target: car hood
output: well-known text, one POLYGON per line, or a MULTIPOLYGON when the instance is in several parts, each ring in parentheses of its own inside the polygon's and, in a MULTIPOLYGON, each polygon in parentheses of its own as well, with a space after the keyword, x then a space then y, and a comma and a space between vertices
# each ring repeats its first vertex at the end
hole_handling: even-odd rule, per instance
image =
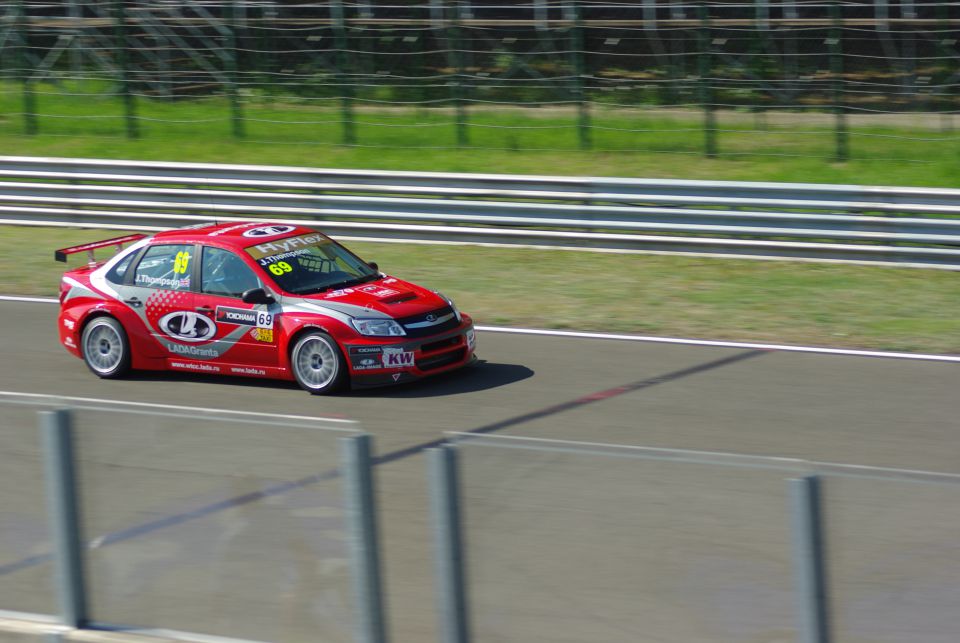
POLYGON ((447 302, 433 291, 391 276, 385 276, 380 279, 351 287, 302 296, 283 296, 284 305, 306 305, 310 308, 319 308, 334 311, 354 317, 381 317, 399 319, 428 313, 447 307, 447 302))

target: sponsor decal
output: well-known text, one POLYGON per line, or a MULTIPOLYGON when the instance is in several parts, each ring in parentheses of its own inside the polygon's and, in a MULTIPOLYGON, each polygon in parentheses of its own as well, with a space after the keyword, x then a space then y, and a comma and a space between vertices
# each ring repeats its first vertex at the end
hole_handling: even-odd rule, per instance
POLYGON ((333 291, 327 294, 324 298, 327 299, 338 298, 356 292, 351 288, 346 288, 333 291))
POLYGON ((206 372, 220 373, 221 371, 220 367, 215 365, 200 363, 186 362, 172 361, 168 364, 173 368, 178 368, 195 371, 206 372))
POLYGON ((372 285, 359 288, 359 291, 367 293, 378 298, 382 298, 399 294, 399 291, 375 285, 372 285))
POLYGON ((351 355, 362 355, 377 354, 381 354, 382 350, 381 346, 356 346, 350 348, 351 355))
POLYGON ((266 375, 266 370, 252 367, 231 367, 230 370, 231 373, 245 375, 255 375, 262 376, 266 375))
POLYGON ((272 314, 265 311, 219 306, 216 309, 216 322, 241 325, 255 326, 259 328, 272 329, 274 318, 272 314))
POLYGON ((396 283, 397 281, 397 279, 391 277, 384 280, 383 283, 388 284, 396 283))
POLYGON ((404 351, 398 348, 384 347, 382 355, 382 364, 388 368, 407 368, 414 366, 414 353, 410 351, 404 351))
POLYGON ((354 366, 355 370, 364 370, 379 369, 383 367, 380 360, 373 357, 360 357, 358 358, 354 358, 354 366))
POLYGON ((64 341, 65 346, 66 346, 74 348, 77 346, 76 345, 74 341, 71 337, 66 337, 64 341))
POLYGON ((274 338, 274 332, 272 329, 262 328, 255 328, 249 333, 250 337, 257 341, 266 342, 273 342, 274 338))
POLYGON ((160 318, 158 326, 164 333, 178 340, 188 342, 201 342, 211 339, 216 335, 217 327, 213 321, 202 315, 188 311, 175 311, 167 314, 160 318))
POLYGON ((167 288, 174 289, 187 289, 190 285, 190 277, 188 276, 181 278, 159 277, 153 277, 141 274, 137 274, 135 280, 135 284, 139 286, 167 288))
POLYGON ((331 243, 320 234, 308 234, 255 245, 246 249, 253 259, 258 260, 262 266, 288 257, 302 254, 302 251, 292 255, 283 255, 315 245, 325 245, 331 243))
POLYGON ((217 236, 230 233, 237 230, 254 226, 259 224, 255 222, 248 222, 231 226, 214 231, 208 234, 208 236, 217 236))
POLYGON ((399 380, 402 375, 401 373, 394 373, 392 376, 393 381, 396 382, 399 380))
POLYGON ((220 351, 210 348, 203 348, 190 345, 171 343, 166 343, 166 347, 172 352, 182 355, 194 357, 211 358, 216 358, 220 356, 220 351))
POLYGON ((476 346, 476 335, 475 330, 472 328, 467 330, 466 335, 467 343, 469 349, 473 350, 476 346))
POLYGON ((70 319, 65 318, 63 321, 64 326, 69 330, 73 330, 75 327, 75 321, 70 319))
POLYGON ((269 226, 263 226, 247 230, 242 233, 243 237, 254 238, 259 238, 276 236, 294 231, 296 226, 288 225, 271 225, 269 226))

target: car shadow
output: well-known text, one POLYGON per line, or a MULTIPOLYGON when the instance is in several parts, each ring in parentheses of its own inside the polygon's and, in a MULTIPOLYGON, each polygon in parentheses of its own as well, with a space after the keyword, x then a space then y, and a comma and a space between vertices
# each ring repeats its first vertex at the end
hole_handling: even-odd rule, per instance
MULTIPOLYGON (((476 364, 459 370, 413 382, 390 386, 343 391, 340 396, 360 399, 367 398, 418 398, 437 397, 483 391, 518 382, 533 376, 535 372, 523 365, 494 363, 479 360, 476 364)), ((299 391, 299 387, 295 382, 262 378, 249 378, 224 375, 211 375, 187 372, 157 371, 133 371, 124 378, 133 381, 156 382, 184 382, 229 385, 265 389, 299 391)))
POLYGON ((479 360, 476 364, 459 370, 413 382, 392 386, 353 390, 346 395, 359 399, 368 397, 393 399, 437 397, 483 391, 508 385, 534 376, 534 371, 523 365, 495 363, 479 360))

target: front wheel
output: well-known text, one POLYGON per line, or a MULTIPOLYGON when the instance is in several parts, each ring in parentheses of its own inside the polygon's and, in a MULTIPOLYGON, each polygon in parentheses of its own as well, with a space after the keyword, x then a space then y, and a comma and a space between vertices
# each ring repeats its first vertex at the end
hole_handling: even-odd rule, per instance
POLYGON ((116 320, 110 317, 97 317, 88 323, 83 330, 81 341, 81 349, 84 360, 89 369, 99 377, 108 379, 122 377, 130 368, 130 352, 128 338, 121 324, 116 320))
POLYGON ((348 377, 347 364, 336 342, 327 333, 311 332, 299 338, 291 352, 291 367, 296 380, 301 387, 313 394, 323 395, 335 392, 343 386, 348 377))

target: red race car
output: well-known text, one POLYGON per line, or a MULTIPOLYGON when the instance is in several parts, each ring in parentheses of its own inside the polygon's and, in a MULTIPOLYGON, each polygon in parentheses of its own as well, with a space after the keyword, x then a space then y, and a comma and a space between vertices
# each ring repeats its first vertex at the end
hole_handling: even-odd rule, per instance
POLYGON ((384 274, 320 232, 301 226, 253 222, 212 224, 146 235, 131 235, 56 251, 56 260, 65 261, 68 254, 88 251, 91 264, 65 273, 60 286, 59 341, 101 378, 120 377, 130 369, 174 370, 295 380, 309 393, 329 394, 351 383, 355 388, 405 382, 457 369, 473 362, 476 339, 471 319, 443 295, 384 274), (105 263, 94 262, 93 250, 115 245, 119 252, 105 263))

